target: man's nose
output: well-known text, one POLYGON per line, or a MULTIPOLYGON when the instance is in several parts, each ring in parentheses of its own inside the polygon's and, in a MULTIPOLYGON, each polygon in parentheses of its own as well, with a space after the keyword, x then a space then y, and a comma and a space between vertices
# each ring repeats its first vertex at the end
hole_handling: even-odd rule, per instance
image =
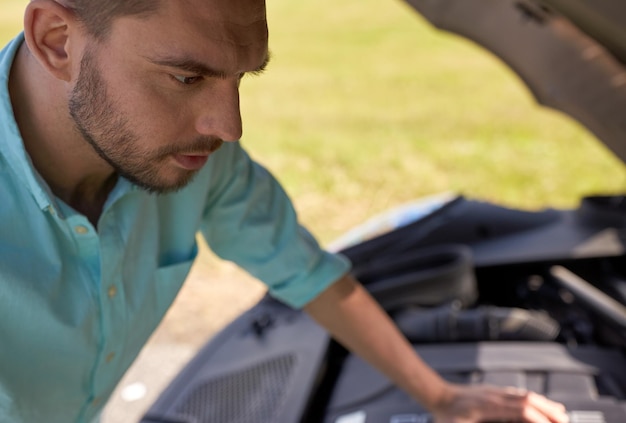
POLYGON ((242 135, 242 124, 239 99, 239 88, 237 82, 225 79, 216 81, 208 92, 204 94, 200 102, 198 116, 196 120, 196 130, 199 134, 207 136, 217 137, 225 141, 236 141, 240 139, 242 135))

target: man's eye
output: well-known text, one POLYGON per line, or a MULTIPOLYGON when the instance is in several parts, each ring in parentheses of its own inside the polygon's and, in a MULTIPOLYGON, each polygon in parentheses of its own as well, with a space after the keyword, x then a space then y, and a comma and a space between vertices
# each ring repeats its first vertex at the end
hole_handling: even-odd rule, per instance
POLYGON ((176 75, 172 75, 175 80, 184 85, 192 85, 198 83, 202 78, 203 77, 197 76, 190 77, 188 76, 176 75))

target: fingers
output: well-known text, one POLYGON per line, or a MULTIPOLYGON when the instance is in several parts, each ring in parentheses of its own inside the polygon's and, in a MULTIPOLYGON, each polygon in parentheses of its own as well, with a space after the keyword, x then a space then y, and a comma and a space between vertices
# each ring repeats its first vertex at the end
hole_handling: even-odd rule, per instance
POLYGON ((517 388, 502 388, 485 385, 474 385, 472 386, 465 386, 459 389, 452 401, 436 412, 436 422, 458 422, 475 423, 488 421, 538 423, 568 423, 569 419, 564 406, 541 395, 517 388))
POLYGON ((517 415, 515 418, 528 423, 567 423, 569 419, 564 406, 541 395, 521 389, 515 388, 504 388, 504 396, 508 398, 509 402, 514 404, 515 411, 517 415))
POLYGON ((523 415, 522 417, 524 422, 541 423, 554 423, 550 420, 542 413, 537 409, 530 407, 528 407, 523 410, 523 415))
POLYGON ((569 420, 565 407, 561 404, 533 392, 527 392, 526 398, 527 408, 534 410, 549 418, 546 422, 567 423, 569 420))

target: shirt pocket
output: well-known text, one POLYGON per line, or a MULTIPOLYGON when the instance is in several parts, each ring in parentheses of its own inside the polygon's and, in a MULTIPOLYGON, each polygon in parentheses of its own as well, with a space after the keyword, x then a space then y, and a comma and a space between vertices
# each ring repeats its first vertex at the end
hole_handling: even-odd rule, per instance
POLYGON ((197 250, 194 251, 189 259, 158 268, 155 274, 156 294, 157 306, 162 315, 165 313, 176 297, 187 277, 194 262, 197 255, 197 250))

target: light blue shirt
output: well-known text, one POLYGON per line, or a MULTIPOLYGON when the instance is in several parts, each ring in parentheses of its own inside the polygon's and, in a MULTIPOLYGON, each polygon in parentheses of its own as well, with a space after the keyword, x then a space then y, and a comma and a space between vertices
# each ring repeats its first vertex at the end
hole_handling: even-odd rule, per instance
POLYGON ((0 419, 4 423, 65 423, 90 421, 97 415, 118 382, 157 325, 177 294, 197 253, 195 235, 200 229, 214 253, 236 263, 267 284, 272 295, 294 307, 302 307, 348 270, 349 265, 345 258, 322 251, 311 235, 299 225, 290 201, 273 177, 247 155, 238 143, 227 143, 213 155, 191 184, 177 193, 159 196, 149 194, 121 178, 108 199, 95 229, 86 218, 58 200, 34 169, 25 150, 13 113, 8 91, 8 75, 15 53, 23 41, 23 35, 10 43, 0 54, 0 419))

